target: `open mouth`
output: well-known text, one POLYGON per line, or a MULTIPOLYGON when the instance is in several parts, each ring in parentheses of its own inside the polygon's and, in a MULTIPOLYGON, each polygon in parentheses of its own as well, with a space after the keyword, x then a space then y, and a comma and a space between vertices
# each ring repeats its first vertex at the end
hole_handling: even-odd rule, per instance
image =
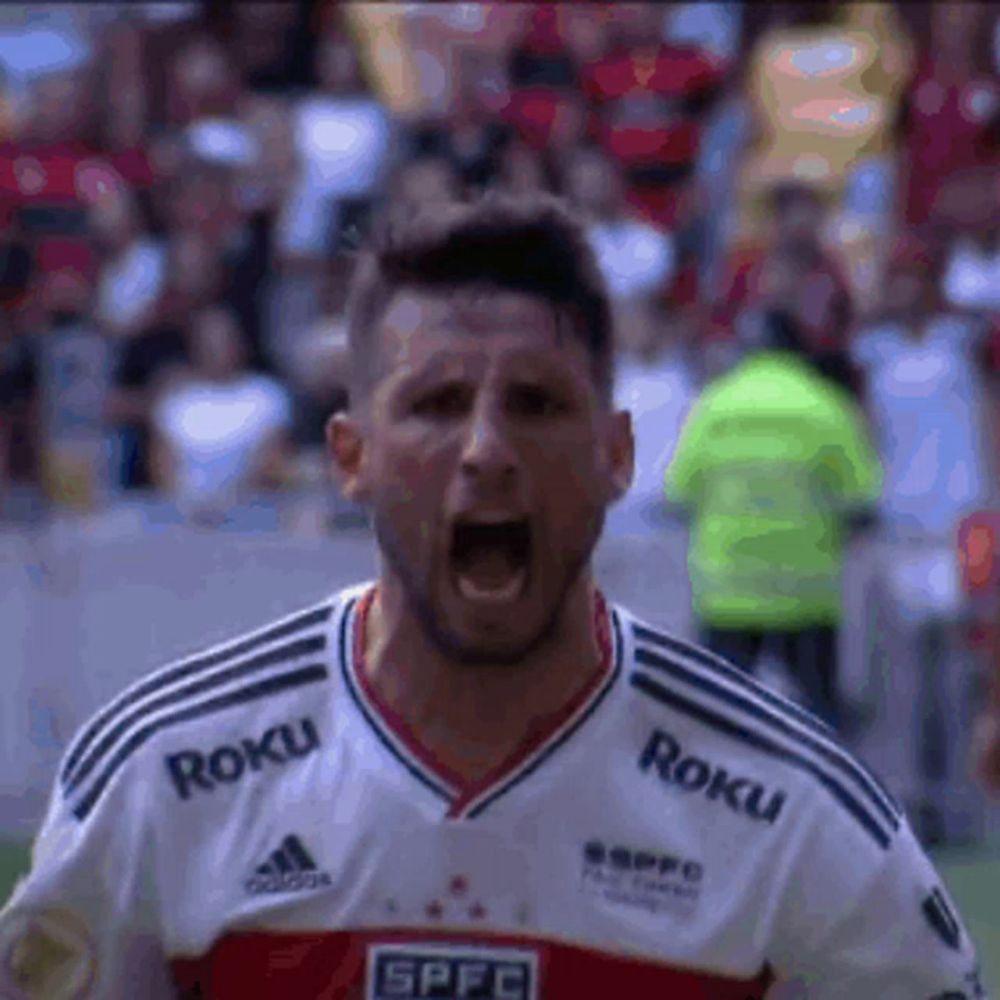
POLYGON ((497 603, 513 600, 521 594, 527 585, 531 551, 531 530, 527 520, 513 519, 494 523, 480 523, 469 521, 457 521, 453 527, 450 555, 452 569, 459 593, 468 600, 497 603))

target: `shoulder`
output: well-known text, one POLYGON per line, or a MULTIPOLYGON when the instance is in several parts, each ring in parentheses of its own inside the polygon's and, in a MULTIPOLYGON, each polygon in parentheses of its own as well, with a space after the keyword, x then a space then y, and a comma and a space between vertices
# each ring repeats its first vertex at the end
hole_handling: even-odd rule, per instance
MULTIPOLYGON (((316 688, 328 680, 332 619, 354 591, 344 591, 331 598, 167 665, 138 680, 93 715, 78 731, 60 764, 53 802, 81 824, 106 807, 114 791, 128 793, 130 788, 168 788, 162 781, 164 749, 204 745, 207 753, 217 744, 243 746, 234 733, 253 741, 261 735, 255 730, 273 717, 276 706, 288 717, 289 725, 300 721, 298 708, 315 698, 316 688), (148 780, 154 771, 158 780, 148 780)), ((220 775, 247 763, 234 760, 220 763, 220 775)), ((173 784, 183 785, 180 765, 173 784)), ((277 739, 294 739, 294 734, 279 734, 277 739)), ((177 787, 182 799, 186 788, 177 787)))
POLYGON ((650 625, 619 609, 625 644, 626 681, 635 696, 637 710, 649 724, 649 737, 641 763, 684 788, 721 798, 735 810, 768 820, 767 812, 794 811, 801 822, 794 827, 801 830, 819 823, 843 833, 843 842, 867 851, 875 861, 887 850, 904 823, 897 803, 865 765, 842 745, 836 734, 821 720, 702 647, 650 625))

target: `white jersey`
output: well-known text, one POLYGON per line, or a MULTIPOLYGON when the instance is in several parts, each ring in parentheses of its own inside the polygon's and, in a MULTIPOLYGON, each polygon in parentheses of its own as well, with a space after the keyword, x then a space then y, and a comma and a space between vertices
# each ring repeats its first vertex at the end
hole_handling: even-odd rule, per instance
POLYGON ((981 997, 973 946, 938 878, 891 798, 819 722, 703 650, 648 627, 598 596, 594 604, 605 660, 587 689, 488 779, 469 787, 436 764, 366 682, 358 639, 374 589, 369 585, 156 673, 134 685, 82 728, 63 761, 28 879, 19 886, 0 924, 0 997, 297 998, 338 1000, 644 998, 743 1000, 768 996, 772 984, 798 979, 808 1000, 936 1000, 981 997))

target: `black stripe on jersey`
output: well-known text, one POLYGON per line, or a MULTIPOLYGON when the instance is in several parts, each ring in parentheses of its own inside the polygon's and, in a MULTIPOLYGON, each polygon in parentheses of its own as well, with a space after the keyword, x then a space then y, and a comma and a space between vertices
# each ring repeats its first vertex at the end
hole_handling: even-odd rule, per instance
POLYGON ((664 671, 744 711, 778 731, 815 751, 839 770, 855 780, 878 810, 895 829, 899 827, 900 813, 892 797, 861 763, 836 742, 836 737, 828 727, 797 706, 792 706, 796 711, 788 711, 789 703, 727 663, 709 654, 698 655, 700 651, 686 649, 678 643, 678 652, 737 682, 745 691, 757 699, 746 697, 702 672, 694 670, 675 659, 668 659, 661 653, 641 647, 636 648, 635 657, 639 663, 664 671), (790 715, 811 730, 816 736, 795 727, 787 721, 790 715))
POLYGON ((203 671, 251 651, 264 644, 287 637, 328 620, 333 610, 333 604, 306 611, 215 650, 183 660, 175 666, 163 668, 125 692, 100 713, 75 741, 68 754, 60 776, 65 785, 77 763, 100 733, 114 718, 143 698, 189 676, 203 671))
POLYGON ((348 626, 354 615, 357 603, 357 598, 351 600, 344 612, 340 623, 338 644, 341 670, 344 682, 352 699, 371 729, 383 745, 415 778, 441 798, 450 803, 453 798, 452 794, 432 779, 397 750, 393 743, 387 737, 366 707, 360 694, 357 690, 348 667, 348 626))
POLYGON ((610 611, 615 639, 614 667, 603 689, 578 719, 574 725, 562 733, 560 737, 535 758, 530 764, 472 809, 466 813, 466 818, 473 819, 479 816, 492 804, 516 785, 528 777, 575 733, 596 710, 616 683, 620 674, 623 644, 618 616, 613 609, 610 611))
MULTIPOLYGON (((834 741, 838 739, 836 732, 822 720, 796 703, 774 692, 717 654, 670 635, 637 623, 632 627, 636 639, 651 642, 665 649, 691 659, 742 688, 786 715, 790 716, 822 738, 834 741)), ((894 798, 878 778, 856 758, 852 758, 853 765, 865 775, 868 784, 874 787, 887 807, 899 817, 903 813, 894 798)))
POLYGON ((81 821, 90 813, 108 784, 129 756, 160 730, 197 718, 215 713, 236 705, 271 696, 280 692, 327 679, 329 675, 326 665, 316 663, 282 674, 268 677, 255 683, 171 714, 153 719, 145 726, 133 732, 112 757, 107 766, 72 811, 74 816, 81 821))
POLYGON ((766 688, 717 654, 664 633, 658 632, 636 623, 632 629, 637 640, 650 642, 670 651, 689 658, 724 676, 738 685, 752 691, 768 703, 794 717, 803 724, 827 737, 835 736, 834 730, 822 720, 795 703, 766 688))
POLYGON ((661 704, 692 717, 713 728, 813 776, 857 821, 882 849, 888 849, 891 836, 882 828, 877 819, 856 799, 852 793, 811 760, 755 731, 750 730, 729 718, 720 715, 664 686, 652 676, 636 672, 629 677, 631 685, 661 704))
POLYGON ((320 634, 293 641, 237 663, 201 679, 174 689, 159 697, 144 703, 135 711, 122 717, 106 731, 95 747, 79 764, 64 784, 64 794, 69 795, 82 783, 124 734, 140 720, 163 708, 186 701, 209 690, 222 687, 229 682, 272 666, 317 653, 326 648, 326 635, 320 634))

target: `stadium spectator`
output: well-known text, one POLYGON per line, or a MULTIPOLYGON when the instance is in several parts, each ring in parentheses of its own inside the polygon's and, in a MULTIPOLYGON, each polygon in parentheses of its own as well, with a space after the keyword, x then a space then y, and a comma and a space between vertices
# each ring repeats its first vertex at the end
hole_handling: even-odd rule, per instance
MULTIPOLYGON (((533 4, 528 10, 521 34, 513 39, 507 59, 507 74, 510 91, 503 118, 523 142, 536 149, 565 148, 585 137, 589 124, 589 109, 579 87, 582 29, 595 23, 588 9, 572 5, 533 4)), ((603 44, 603 32, 598 32, 596 38, 598 50, 603 44)))
POLYGON ((201 121, 216 120, 232 121, 236 118, 241 88, 241 82, 226 48, 203 28, 190 33, 184 44, 175 52, 168 66, 165 115, 167 123, 182 130, 201 121))
POLYGON ((210 243, 192 233, 179 233, 167 244, 165 285, 148 325, 119 345, 106 414, 119 439, 118 450, 120 458, 119 485, 125 489, 139 489, 151 486, 149 420, 154 399, 169 373, 188 361, 187 327, 196 313, 220 299, 225 289, 225 271, 220 258, 210 243))
POLYGON ((560 92, 574 89, 579 84, 579 68, 573 48, 567 44, 570 27, 568 22, 575 17, 570 5, 536 4, 530 6, 521 34, 513 39, 509 47, 507 73, 512 88, 553 88, 560 92))
POLYGON ((345 202, 372 198, 380 187, 391 164, 390 143, 394 130, 385 109, 373 94, 361 67, 357 50, 348 35, 335 23, 326 29, 316 44, 316 89, 306 93, 295 104, 292 114, 295 147, 300 167, 277 233, 277 252, 284 257, 321 258, 335 249, 335 236, 341 230, 345 202))
POLYGON ((899 241, 886 273, 882 320, 859 330, 851 353, 864 373, 866 400, 885 470, 880 516, 886 525, 905 534, 942 539, 950 545, 962 517, 986 503, 991 491, 990 450, 986 437, 987 402, 981 362, 985 325, 955 315, 940 299, 940 260, 933 248, 913 236, 899 241))
POLYGON ((702 122, 722 83, 722 68, 714 58, 696 46, 665 41, 666 9, 656 4, 616 4, 610 26, 610 47, 603 57, 583 69, 582 88, 598 111, 597 132, 604 147, 625 167, 629 200, 653 222, 666 226, 676 223, 684 187, 694 167, 700 144, 702 122))
POLYGON ((235 196, 238 204, 251 214, 262 212, 274 217, 282 211, 297 176, 301 161, 295 145, 290 101, 282 95, 250 93, 241 103, 241 121, 247 130, 253 155, 237 172, 235 196))
POLYGON ((975 792, 968 775, 966 748, 972 723, 968 658, 961 645, 958 627, 969 611, 960 587, 955 545, 963 519, 990 503, 995 455, 988 440, 987 401, 981 361, 986 325, 954 313, 940 300, 940 255, 923 241, 909 236, 897 246, 885 277, 884 308, 879 321, 859 332, 852 349, 866 377, 866 399, 885 473, 879 520, 889 553, 882 576, 893 617, 890 635, 893 651, 885 669, 895 697, 884 713, 896 736, 891 758, 885 762, 899 793, 910 806, 916 827, 927 843, 972 839, 976 832, 975 792))
MULTIPOLYGON (((238 315, 249 342, 252 364, 265 369, 270 363, 265 322, 265 299, 270 271, 272 234, 271 219, 266 206, 257 211, 238 200, 240 171, 234 166, 189 155, 178 179, 170 203, 170 212, 166 221, 168 243, 180 238, 194 237, 194 243, 202 241, 217 259, 203 279, 212 281, 221 270, 222 290, 219 295, 238 315)), ((195 286, 199 281, 198 276, 192 276, 195 286)))
POLYGON ((188 344, 191 366, 171 379, 154 405, 152 414, 154 483, 160 491, 174 500, 183 511, 194 518, 223 516, 248 495, 281 485, 287 473, 288 437, 291 422, 290 403, 285 389, 270 377, 252 372, 248 366, 248 349, 234 313, 214 306, 194 316, 188 344))
POLYGON ((82 68, 71 72, 51 74, 34 81, 28 95, 28 106, 18 120, 17 131, 12 141, 0 147, 0 217, 6 220, 16 219, 36 261, 36 279, 44 285, 52 274, 63 273, 88 283, 94 281, 97 263, 96 254, 87 230, 88 205, 99 195, 125 182, 143 187, 149 182, 148 168, 142 156, 106 151, 100 141, 95 110, 98 95, 90 69, 82 68))
POLYGON ((591 146, 577 150, 565 167, 564 191, 569 200, 586 220, 588 237, 616 305, 625 307, 639 299, 666 295, 674 268, 675 248, 670 234, 636 216, 627 206, 623 172, 619 164, 599 148, 591 146))
POLYGON ((735 334, 735 325, 743 311, 764 305, 777 305, 794 315, 801 329, 808 354, 824 373, 849 387, 856 383, 846 361, 847 338, 853 318, 851 293, 838 261, 824 244, 823 235, 826 207, 819 190, 794 181, 775 185, 770 197, 772 225, 768 240, 764 246, 735 253, 730 262, 725 294, 713 312, 713 335, 724 339, 735 334))
POLYGON ((89 223, 102 257, 96 288, 95 319, 102 330, 115 337, 128 337, 146 325, 162 291, 166 267, 165 250, 161 243, 153 238, 143 224, 135 197, 127 188, 114 188, 98 198, 91 208, 89 223))
POLYGON ((770 311, 742 331, 750 353, 732 372, 708 386, 693 406, 668 469, 665 484, 668 502, 689 514, 692 522, 689 565, 696 615, 704 644, 749 672, 754 670, 763 652, 782 659, 813 710, 834 725, 842 724, 837 675, 837 634, 841 613, 840 590, 846 526, 853 513, 876 502, 881 475, 864 427, 863 417, 846 395, 815 372, 804 356, 805 338, 790 315, 770 311))

